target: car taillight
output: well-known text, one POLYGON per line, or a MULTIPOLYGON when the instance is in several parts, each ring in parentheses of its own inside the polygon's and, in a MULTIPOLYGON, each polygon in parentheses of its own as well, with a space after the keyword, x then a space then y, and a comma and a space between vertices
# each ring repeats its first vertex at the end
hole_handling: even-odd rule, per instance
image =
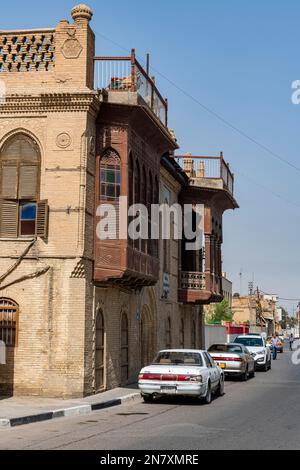
POLYGON ((186 382, 202 382, 202 376, 200 375, 189 375, 161 374, 157 374, 143 373, 139 375, 139 380, 146 380, 163 381, 167 381, 186 382))
POLYGON ((140 380, 160 380, 161 374, 155 374, 147 373, 143 373, 145 374, 140 374, 139 377, 140 380))
POLYGON ((181 375, 177 376, 177 381, 192 382, 201 382, 202 380, 202 376, 200 375, 181 375))
POLYGON ((238 357, 214 357, 212 358, 216 361, 225 362, 242 362, 242 358, 238 357))

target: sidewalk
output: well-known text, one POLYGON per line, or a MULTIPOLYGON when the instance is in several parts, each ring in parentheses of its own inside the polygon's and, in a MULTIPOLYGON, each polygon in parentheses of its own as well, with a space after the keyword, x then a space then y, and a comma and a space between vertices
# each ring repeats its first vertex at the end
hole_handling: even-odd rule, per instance
POLYGON ((0 398, 0 430, 21 425, 63 417, 88 414, 95 411, 110 407, 119 405, 139 398, 140 394, 136 386, 133 385, 131 388, 118 388, 95 395, 79 399, 73 399, 69 400, 33 397, 22 397, 0 398))

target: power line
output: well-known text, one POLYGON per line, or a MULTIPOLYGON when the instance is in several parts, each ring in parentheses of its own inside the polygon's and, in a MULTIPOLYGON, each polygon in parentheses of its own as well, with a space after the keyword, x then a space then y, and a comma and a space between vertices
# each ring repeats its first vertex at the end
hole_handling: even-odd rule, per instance
MULTIPOLYGON (((295 302, 300 302, 300 297, 292 299, 293 298, 286 298, 278 297, 278 300, 290 301, 295 302)), ((262 294, 271 296, 275 294, 273 294, 267 293, 262 290, 259 291, 262 293, 262 294)))
POLYGON ((237 172, 235 169, 235 174, 238 174, 252 183, 268 192, 274 196, 280 199, 286 203, 294 206, 298 208, 300 208, 300 204, 298 204, 295 202, 290 200, 284 196, 281 195, 272 190, 268 187, 264 185, 245 174, 239 170, 237 172))

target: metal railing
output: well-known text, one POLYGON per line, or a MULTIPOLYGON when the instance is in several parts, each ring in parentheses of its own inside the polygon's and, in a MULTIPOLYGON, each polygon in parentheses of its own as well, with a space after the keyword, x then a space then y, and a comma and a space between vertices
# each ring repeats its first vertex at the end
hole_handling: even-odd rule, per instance
POLYGON ((180 276, 180 288, 184 290, 205 290, 206 288, 206 278, 205 273, 199 272, 193 272, 181 271, 180 276))
POLYGON ((162 123, 167 127, 168 121, 168 104, 167 100, 163 98, 156 86, 154 79, 150 78, 148 74, 143 68, 137 60, 135 55, 135 51, 133 48, 131 56, 125 57, 95 57, 95 89, 107 90, 117 92, 138 92, 148 106, 162 123))
POLYGON ((233 195, 234 187, 234 175, 229 168, 229 164, 225 162, 222 152, 219 156, 212 157, 210 156, 194 156, 189 154, 182 156, 176 156, 175 158, 181 167, 182 167, 189 178, 203 178, 222 179, 227 190, 233 195))

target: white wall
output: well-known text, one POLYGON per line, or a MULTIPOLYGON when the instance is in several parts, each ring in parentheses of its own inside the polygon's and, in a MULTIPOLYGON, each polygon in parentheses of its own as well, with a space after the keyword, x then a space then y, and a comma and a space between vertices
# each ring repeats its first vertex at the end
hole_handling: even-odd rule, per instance
POLYGON ((219 343, 227 343, 226 326, 220 325, 205 325, 205 349, 208 349, 212 344, 219 343))

